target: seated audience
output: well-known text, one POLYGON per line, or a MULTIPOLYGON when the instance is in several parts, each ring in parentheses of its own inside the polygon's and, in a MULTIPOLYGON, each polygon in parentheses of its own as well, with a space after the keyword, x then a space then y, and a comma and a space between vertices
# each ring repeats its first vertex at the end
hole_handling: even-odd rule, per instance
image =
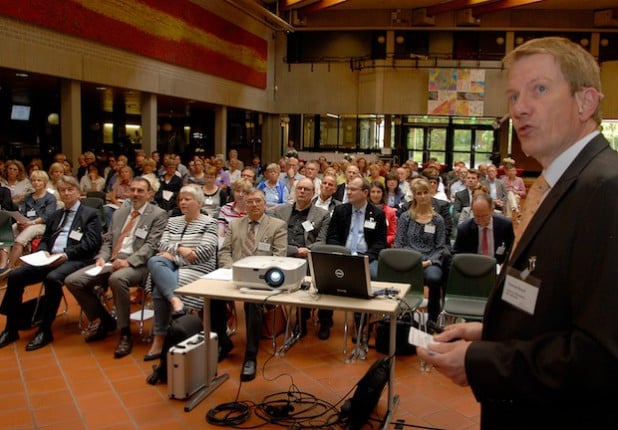
POLYGON ((144 286, 148 275, 146 263, 154 253, 166 225, 167 215, 164 210, 149 203, 153 193, 150 182, 142 177, 136 177, 131 182, 131 205, 124 205, 114 212, 111 226, 95 259, 95 263, 79 270, 66 278, 65 283, 80 305, 90 323, 99 320, 98 328, 86 338, 86 342, 92 342, 104 339, 118 327, 120 328, 120 339, 114 354, 114 358, 120 358, 130 354, 132 347, 130 324, 130 287, 138 285, 144 286), (101 285, 104 290, 111 286, 116 308, 116 319, 109 314, 96 295, 94 286, 101 285), (96 275, 85 273, 95 267, 101 267, 102 271, 96 275), (104 270, 104 264, 111 264, 110 270, 104 270))
POLYGON ((5 164, 3 177, 0 180, 0 184, 9 189, 11 193, 12 200, 19 208, 23 207, 23 202, 26 195, 32 192, 32 186, 26 176, 26 172, 24 166, 20 160, 8 160, 5 164))
POLYGON ((159 177, 160 186, 155 195, 155 201, 160 207, 169 212, 177 207, 177 196, 183 184, 182 180, 179 174, 177 174, 177 162, 171 157, 165 161, 165 173, 159 177))
POLYGON ((397 217, 395 209, 386 204, 385 199, 385 186, 379 181, 375 181, 370 184, 369 201, 384 211, 386 219, 387 229, 387 233, 386 237, 387 247, 392 247, 393 245, 397 229, 397 217))
MULTIPOLYGON (((265 214, 266 204, 264 193, 256 189, 251 189, 245 196, 245 202, 247 206, 247 216, 230 223, 224 242, 218 253, 218 261, 219 267, 231 268, 234 262, 248 256, 257 255, 266 255, 285 256, 287 252, 287 226, 285 222, 265 214)), ((257 366, 257 357, 263 322, 263 310, 262 305, 246 302, 244 303, 246 336, 247 340, 243 367, 241 373, 241 381, 249 381, 255 378, 257 366)))
POLYGON ((435 212, 431 204, 430 185, 425 179, 419 179, 414 181, 412 185, 413 199, 409 210, 401 214, 398 220, 397 232, 393 248, 403 248, 416 250, 423 255, 424 280, 429 290, 428 301, 428 308, 429 320, 436 322, 440 311, 442 280, 442 266, 446 249, 446 231, 443 218, 435 212))
POLYGON ((216 184, 216 172, 217 174, 216 167, 208 166, 204 174, 204 183, 201 187, 204 195, 204 204, 202 210, 203 211, 212 217, 216 219, 218 218, 220 208, 227 203, 227 199, 228 195, 227 188, 225 188, 216 184))
POLYGON ((279 180, 281 171, 279 165, 272 163, 267 166, 262 182, 256 187, 265 194, 266 204, 268 209, 272 209, 278 205, 285 203, 288 199, 289 191, 285 184, 279 180))
POLYGON ((89 192, 98 192, 104 190, 105 182, 105 178, 100 175, 99 168, 96 163, 92 163, 87 166, 87 173, 80 180, 80 188, 81 194, 85 196, 89 192))
POLYGON ((0 308, 0 312, 6 315, 6 328, 0 335, 0 349, 19 339, 18 328, 19 312, 25 287, 39 282, 43 283, 46 298, 42 303, 42 320, 34 337, 26 346, 27 351, 39 349, 53 341, 52 328, 62 297, 62 288, 66 276, 91 263, 102 242, 102 233, 100 217, 98 211, 80 203, 79 183, 74 177, 64 176, 58 183, 58 189, 64 204, 65 209, 57 211, 48 218, 46 225, 46 229, 39 247, 39 251, 46 251, 57 259, 45 266, 22 265, 11 272, 8 277, 7 289, 0 308))
MULTIPOLYGON (((253 186, 251 179, 240 179, 232 184, 232 193, 234 198, 232 202, 226 204, 220 209, 218 219, 218 239, 219 247, 221 247, 228 229, 231 222, 241 218, 247 214, 246 207, 245 196, 253 186)), ((250 168, 244 168, 252 172, 254 171, 250 168)))
POLYGON ((127 200, 131 198, 130 186, 133 175, 133 170, 128 166, 124 165, 118 169, 118 178, 114 184, 109 199, 109 203, 104 206, 105 225, 107 226, 111 225, 113 213, 127 200))
POLYGON ((17 222, 13 225, 14 243, 9 255, 8 269, 0 275, 0 279, 4 279, 14 267, 18 266, 25 247, 31 243, 34 239, 43 236, 45 229, 45 225, 50 216, 57 210, 56 198, 47 189, 48 181, 48 177, 44 170, 34 170, 30 177, 30 181, 34 189, 32 193, 26 195, 20 212, 28 220, 23 222, 17 222))

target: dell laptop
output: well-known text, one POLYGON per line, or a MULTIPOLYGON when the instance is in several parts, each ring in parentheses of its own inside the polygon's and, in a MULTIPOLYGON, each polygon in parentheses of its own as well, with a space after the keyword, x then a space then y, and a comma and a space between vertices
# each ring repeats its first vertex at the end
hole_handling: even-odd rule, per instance
POLYGON ((368 299, 373 297, 371 286, 369 267, 369 261, 367 255, 352 255, 337 253, 313 252, 309 252, 310 273, 315 287, 319 294, 324 294, 368 299))

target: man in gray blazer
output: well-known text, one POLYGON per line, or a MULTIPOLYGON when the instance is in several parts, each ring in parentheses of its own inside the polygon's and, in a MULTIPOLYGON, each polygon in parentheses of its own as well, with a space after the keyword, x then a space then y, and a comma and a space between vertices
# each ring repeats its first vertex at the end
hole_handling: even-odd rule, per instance
POLYGON ((98 329, 85 338, 87 343, 103 339, 111 332, 115 331, 117 324, 120 329, 120 341, 114 353, 115 358, 120 358, 130 354, 132 347, 131 333, 129 325, 130 305, 129 287, 144 284, 148 274, 146 263, 154 253, 167 222, 167 213, 162 209, 150 203, 153 193, 149 180, 137 176, 131 183, 131 206, 124 205, 114 212, 110 232, 106 236, 93 265, 88 266, 68 276, 65 283, 84 311, 90 322, 100 318, 98 329), (111 287, 116 307, 117 323, 96 297, 95 289, 97 285, 111 287), (103 269, 96 275, 85 273, 98 267, 103 269))
MULTIPOLYGON (((218 253, 218 261, 219 267, 231 268, 234 262, 241 259, 252 255, 275 256, 287 256, 287 226, 284 221, 265 214, 266 206, 265 194, 260 190, 253 188, 245 194, 247 215, 230 223, 223 244, 218 253), (250 237, 250 228, 254 231, 252 241, 250 237)), ((254 379, 257 367, 257 355, 263 320, 263 310, 261 305, 244 302, 246 336, 247 340, 244 361, 241 373, 241 381, 249 381, 254 379)))
MULTIPOLYGON (((295 204, 285 204, 275 207, 273 216, 286 222, 288 227, 288 241, 287 256, 306 259, 312 246, 317 243, 325 243, 330 217, 327 211, 316 206, 313 200, 314 192, 314 181, 309 178, 303 178, 297 182, 295 189, 295 204)), ((304 337, 308 331, 306 322, 310 315, 310 308, 302 308, 300 322, 300 336, 304 337)))
POLYGON ((493 200, 495 209, 503 213, 506 207, 507 195, 507 191, 505 183, 497 178, 497 169, 495 165, 491 164, 487 166, 487 177, 480 182, 487 188, 488 193, 493 200))

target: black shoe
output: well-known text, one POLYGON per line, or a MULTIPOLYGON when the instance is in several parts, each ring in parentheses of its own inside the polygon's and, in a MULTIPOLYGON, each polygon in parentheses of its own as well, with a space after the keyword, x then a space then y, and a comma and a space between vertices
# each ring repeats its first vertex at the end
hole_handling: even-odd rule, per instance
POLYGON ((160 359, 162 354, 160 353, 148 353, 143 357, 143 361, 148 362, 146 361, 151 361, 155 360, 160 359))
POLYGON ((132 349, 132 337, 129 335, 121 335, 118 345, 114 353, 114 358, 121 358, 125 356, 130 354, 132 349))
POLYGON ((226 338, 219 343, 218 350, 218 362, 220 362, 224 359, 228 357, 231 351, 234 347, 234 345, 230 339, 226 338))
POLYGON ((19 333, 6 330, 0 334, 0 348, 1 348, 5 347, 19 339, 19 333))
POLYGON ((320 323, 320 327, 318 333, 318 338, 322 340, 327 340, 330 336, 330 328, 332 327, 333 323, 332 321, 321 321, 320 323))
POLYGON ((243 365, 240 377, 240 380, 244 382, 250 381, 254 379, 255 378, 256 370, 256 361, 254 360, 245 360, 244 364, 243 365))
POLYGON ((85 343, 89 343, 105 339, 109 334, 113 333, 116 329, 116 322, 114 321, 106 324, 102 322, 99 325, 96 330, 85 338, 85 343))
POLYGON ((162 370, 160 366, 154 365, 153 366, 153 370, 152 374, 148 376, 146 380, 148 384, 152 385, 156 385, 159 382, 164 382, 162 376, 162 370))
POLYGON ((39 349, 47 345, 53 341, 53 337, 50 331, 39 331, 31 341, 27 345, 25 349, 27 351, 31 351, 39 349))

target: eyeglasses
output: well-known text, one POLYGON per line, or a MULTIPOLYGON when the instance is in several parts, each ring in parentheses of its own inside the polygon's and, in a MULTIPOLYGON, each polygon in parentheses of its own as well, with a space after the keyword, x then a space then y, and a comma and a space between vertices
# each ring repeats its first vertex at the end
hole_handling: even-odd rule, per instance
POLYGON ((296 189, 300 191, 313 191, 313 188, 305 187, 297 187, 296 189))
POLYGON ((261 199, 248 199, 244 202, 248 205, 258 205, 263 203, 263 200, 261 199))

